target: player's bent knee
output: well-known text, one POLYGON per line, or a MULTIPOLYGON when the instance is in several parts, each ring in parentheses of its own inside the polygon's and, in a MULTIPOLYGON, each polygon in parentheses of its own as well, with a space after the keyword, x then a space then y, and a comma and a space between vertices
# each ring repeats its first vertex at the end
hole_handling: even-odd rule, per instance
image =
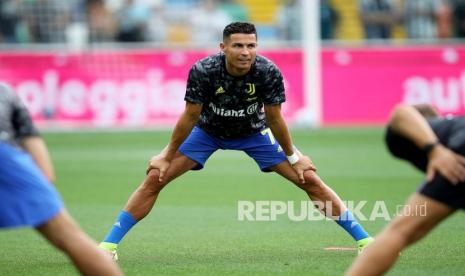
POLYGON ((314 171, 305 171, 304 174, 305 183, 309 185, 319 185, 321 183, 321 179, 318 176, 314 171))
POLYGON ((147 180, 150 182, 158 182, 160 173, 158 169, 151 169, 148 173, 146 179, 147 180))
POLYGON ((158 169, 151 169, 148 173, 145 180, 143 184, 144 187, 149 190, 153 190, 155 192, 159 192, 165 186, 169 183, 167 182, 160 182, 159 180, 159 176, 160 174, 158 169))
POLYGON ((306 191, 310 191, 314 189, 318 189, 320 186, 321 181, 314 171, 305 171, 304 174, 305 183, 301 183, 298 179, 293 183, 295 184, 300 188, 306 191))

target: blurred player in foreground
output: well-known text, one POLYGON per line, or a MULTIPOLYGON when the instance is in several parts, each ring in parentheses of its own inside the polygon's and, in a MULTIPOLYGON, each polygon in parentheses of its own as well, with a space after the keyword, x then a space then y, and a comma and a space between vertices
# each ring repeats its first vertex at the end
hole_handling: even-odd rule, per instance
POLYGON ((388 271, 403 249, 421 239, 442 221, 457 210, 465 208, 465 150, 465 117, 440 118, 435 110, 430 105, 413 106, 399 105, 393 112, 386 133, 387 146, 392 154, 411 163, 426 174, 426 180, 416 193, 410 196, 402 213, 386 227, 355 261, 346 275, 380 275, 388 271), (426 206, 426 210, 420 212, 420 206, 426 206))
POLYGON ((263 56, 257 55, 257 36, 254 24, 236 22, 226 26, 223 32, 223 40, 220 44, 221 52, 198 61, 192 68, 189 74, 185 98, 186 106, 174 129, 169 143, 161 153, 151 158, 147 171, 147 177, 130 198, 109 233, 100 246, 116 256, 117 245, 135 223, 143 219, 151 210, 162 188, 170 182, 189 170, 202 169, 208 158, 218 149, 239 150, 253 158, 263 172, 274 171, 304 190, 313 201, 324 204, 328 202, 331 208, 322 208, 325 215, 330 216, 356 240, 360 250, 372 240, 332 189, 327 186, 316 174, 314 165, 308 157, 300 154, 293 145, 287 126, 281 114, 281 105, 285 100, 283 77, 277 66, 263 56))
POLYGON ((75 223, 65 209, 57 192, 51 183, 54 179, 54 170, 45 144, 32 122, 27 110, 16 95, 6 86, 0 83, 0 228, 34 227, 40 233, 53 245, 67 254, 82 275, 122 275, 121 271, 113 261, 97 247, 96 243, 89 238, 75 223))

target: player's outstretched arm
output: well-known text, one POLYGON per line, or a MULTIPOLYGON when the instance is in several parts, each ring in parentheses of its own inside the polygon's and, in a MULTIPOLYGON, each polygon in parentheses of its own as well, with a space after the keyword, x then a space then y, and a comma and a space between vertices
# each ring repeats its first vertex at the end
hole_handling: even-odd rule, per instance
POLYGON ((291 164, 298 175, 301 183, 306 183, 303 175, 304 171, 309 170, 316 170, 316 169, 309 157, 301 154, 299 151, 294 148, 290 134, 287 125, 284 120, 281 114, 281 107, 280 103, 275 105, 265 105, 265 111, 267 123, 271 130, 274 136, 280 145, 287 156, 293 156, 294 154, 298 156, 298 160, 293 164, 291 164))
POLYGON ((398 105, 393 112, 389 124, 390 129, 394 132, 410 140, 419 148, 425 150, 428 155, 427 180, 430 181, 433 179, 435 173, 438 172, 452 183, 456 184, 465 181, 465 158, 455 153, 439 143, 438 138, 418 109, 412 106, 404 105, 398 105))
POLYGON ((146 173, 153 169, 159 169, 160 172, 159 177, 159 181, 162 182, 165 174, 175 154, 180 146, 191 132, 198 120, 202 109, 202 105, 186 102, 186 106, 184 111, 181 116, 178 120, 172 133, 170 140, 168 144, 163 150, 160 154, 154 156, 150 159, 146 173))
POLYGON ((39 136, 30 136, 22 139, 22 146, 31 156, 35 162, 47 178, 52 182, 55 180, 55 174, 53 165, 48 151, 45 143, 43 139, 39 136))
POLYGON ((415 107, 407 105, 398 105, 393 111, 389 122, 389 126, 393 132, 405 137, 413 142, 419 148, 423 148, 427 145, 436 143, 438 139, 436 135, 431 128, 424 117, 421 114, 415 107))
POLYGON ((17 95, 9 88, 4 86, 0 86, 7 93, 11 94, 11 103, 12 111, 11 123, 15 131, 15 138, 21 143, 21 147, 30 154, 32 158, 43 173, 52 183, 55 179, 55 174, 53 165, 47 148, 45 143, 34 124, 26 107, 17 95))

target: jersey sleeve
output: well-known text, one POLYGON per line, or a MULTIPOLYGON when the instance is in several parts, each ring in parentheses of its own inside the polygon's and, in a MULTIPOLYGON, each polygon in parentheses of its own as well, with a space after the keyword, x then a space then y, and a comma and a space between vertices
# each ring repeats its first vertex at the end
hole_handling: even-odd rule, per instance
POLYGON ((208 75, 203 67, 200 63, 196 63, 191 69, 189 73, 187 84, 186 92, 184 100, 193 103, 198 104, 202 104, 206 103, 208 94, 207 96, 208 75))
POLYGON ((12 125, 14 129, 15 133, 15 138, 19 140, 27 137, 34 136, 39 136, 39 132, 33 123, 28 111, 26 107, 22 102, 19 97, 12 92, 12 117, 11 116, 12 121, 12 125))
POLYGON ((271 105, 281 104, 281 103, 285 102, 285 95, 284 82, 283 77, 279 69, 273 64, 271 64, 266 71, 265 81, 264 88, 262 95, 262 100, 264 104, 271 105))
POLYGON ((427 165, 428 161, 427 156, 424 151, 416 146, 412 141, 405 137, 400 135, 395 132, 388 126, 385 131, 385 141, 387 148, 392 155, 396 157, 404 160, 409 162, 421 171, 425 172, 427 165))

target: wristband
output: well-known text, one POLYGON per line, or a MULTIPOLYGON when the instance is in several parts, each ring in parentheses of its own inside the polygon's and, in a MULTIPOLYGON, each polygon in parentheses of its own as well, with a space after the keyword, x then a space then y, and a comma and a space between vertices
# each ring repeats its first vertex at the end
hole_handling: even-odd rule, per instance
POLYGON ((297 153, 294 152, 292 155, 288 156, 287 157, 287 158, 291 165, 293 165, 299 161, 299 157, 298 157, 297 153))
POLYGON ((434 141, 436 142, 426 144, 422 149, 427 155, 433 150, 435 146, 439 145, 441 143, 438 141, 434 141))

